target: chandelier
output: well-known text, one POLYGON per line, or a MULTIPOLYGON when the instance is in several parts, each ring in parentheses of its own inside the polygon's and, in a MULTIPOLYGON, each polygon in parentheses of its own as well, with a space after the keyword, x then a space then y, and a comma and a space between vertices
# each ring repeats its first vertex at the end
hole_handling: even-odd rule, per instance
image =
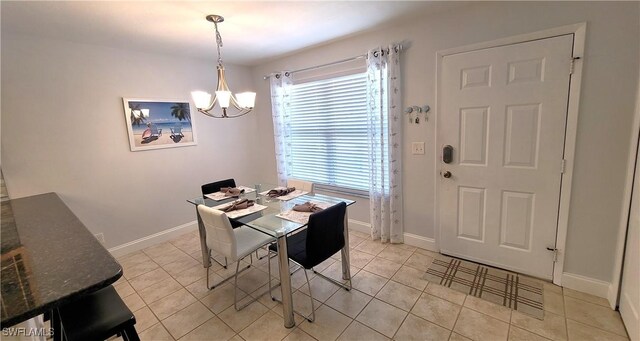
POLYGON ((224 17, 217 15, 209 15, 205 18, 214 24, 217 48, 218 61, 217 68, 218 81, 216 90, 214 96, 204 91, 194 91, 191 93, 195 105, 198 111, 208 116, 216 118, 228 118, 239 117, 248 114, 254 108, 256 92, 249 92, 237 93, 233 95, 228 86, 225 77, 225 72, 221 55, 221 48, 223 45, 221 36, 218 30, 218 24, 224 21, 224 17), (221 113, 212 113, 217 102, 222 111, 221 113), (229 110, 231 105, 236 110, 229 110))

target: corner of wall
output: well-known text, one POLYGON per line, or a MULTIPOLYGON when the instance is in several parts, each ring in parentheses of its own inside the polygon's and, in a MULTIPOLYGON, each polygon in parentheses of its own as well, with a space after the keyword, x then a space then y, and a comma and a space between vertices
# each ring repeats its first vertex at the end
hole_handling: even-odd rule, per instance
MULTIPOLYGON (((404 243, 408 245, 418 247, 427 250, 437 252, 439 251, 436 246, 435 240, 433 238, 429 238, 405 232, 404 235, 404 243)), ((368 223, 352 219, 349 219, 349 229, 360 232, 369 234, 371 230, 371 225, 368 223)))
POLYGON ((614 311, 618 305, 618 294, 619 290, 618 286, 614 283, 611 283, 608 288, 607 296, 606 298, 608 301, 610 306, 614 311))
POLYGON ((562 275, 562 286, 571 289, 603 298, 606 298, 609 302, 612 308, 615 309, 615 303, 617 292, 612 293, 614 290, 612 283, 580 275, 564 272, 562 275), (611 300, 613 295, 613 301, 611 300))

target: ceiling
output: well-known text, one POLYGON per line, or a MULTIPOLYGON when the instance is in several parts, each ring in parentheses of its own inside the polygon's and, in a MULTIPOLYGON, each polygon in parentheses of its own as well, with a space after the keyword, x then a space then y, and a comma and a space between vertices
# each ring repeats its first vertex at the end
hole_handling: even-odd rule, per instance
POLYGON ((243 65, 255 65, 282 55, 335 40, 341 37, 372 29, 383 23, 415 17, 417 13, 434 12, 461 5, 455 2, 399 1, 225 1, 196 2, 192 1, 135 1, 113 2, 81 1, 47 1, 41 2, 1 1, 1 33, 25 35, 121 48, 202 58, 215 58, 215 40, 213 24, 205 20, 206 14, 219 14, 226 18, 218 27, 223 40, 223 61, 243 65))

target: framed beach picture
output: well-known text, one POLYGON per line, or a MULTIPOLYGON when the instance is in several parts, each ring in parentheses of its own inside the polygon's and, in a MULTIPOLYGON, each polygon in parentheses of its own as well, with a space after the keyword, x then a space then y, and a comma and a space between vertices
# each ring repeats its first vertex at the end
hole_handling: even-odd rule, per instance
POLYGON ((123 98, 123 102, 128 132, 131 151, 140 151, 153 149, 188 146, 196 145, 196 135, 194 125, 190 113, 190 106, 188 100, 154 100, 123 98))

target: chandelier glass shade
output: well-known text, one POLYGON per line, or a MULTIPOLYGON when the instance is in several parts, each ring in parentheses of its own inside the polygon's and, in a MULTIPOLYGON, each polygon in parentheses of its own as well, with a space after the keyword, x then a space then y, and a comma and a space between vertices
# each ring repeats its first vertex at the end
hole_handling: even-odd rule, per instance
POLYGON ((213 95, 204 91, 194 91, 191 93, 195 105, 198 111, 208 116, 216 118, 230 118, 242 116, 248 114, 254 108, 256 93, 250 92, 236 93, 234 96, 228 86, 225 77, 225 71, 221 55, 222 39, 218 29, 218 24, 224 21, 224 17, 217 15, 209 15, 205 18, 214 24, 215 29, 218 59, 217 70, 218 81, 216 89, 213 95), (217 104, 222 112, 215 113, 213 112, 217 104))

